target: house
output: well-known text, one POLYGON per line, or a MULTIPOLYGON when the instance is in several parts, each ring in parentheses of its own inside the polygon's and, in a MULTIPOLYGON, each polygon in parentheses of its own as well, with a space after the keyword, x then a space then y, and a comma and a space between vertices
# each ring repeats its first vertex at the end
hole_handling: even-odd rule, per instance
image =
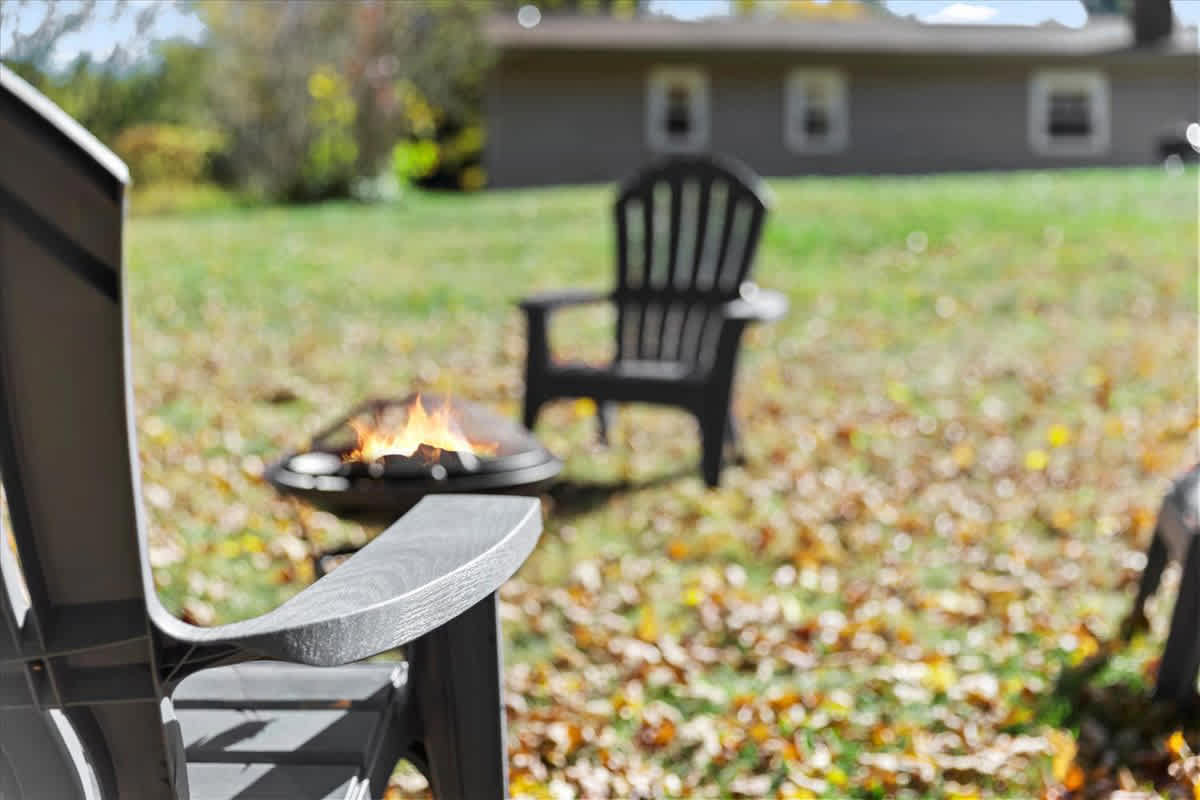
POLYGON ((793 22, 752 18, 708 22, 547 16, 527 27, 511 17, 489 19, 486 36, 498 54, 486 89, 485 114, 488 137, 484 162, 492 187, 611 181, 658 154, 715 151, 736 155, 763 175, 862 174, 1146 164, 1161 160, 1166 136, 1178 143, 1182 128, 1199 117, 1200 63, 1196 28, 1177 28, 1151 44, 1135 45, 1132 25, 1122 17, 1102 19, 1083 27, 933 26, 907 19, 881 18, 858 22, 793 22))

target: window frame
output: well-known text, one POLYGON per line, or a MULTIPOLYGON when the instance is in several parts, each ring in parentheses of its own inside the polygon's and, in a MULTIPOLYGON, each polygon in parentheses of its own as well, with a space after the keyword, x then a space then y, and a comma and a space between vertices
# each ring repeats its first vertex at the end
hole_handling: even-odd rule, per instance
POLYGON ((705 71, 697 67, 672 66, 654 68, 649 73, 647 79, 645 119, 646 123, 646 143, 650 150, 660 153, 698 153, 708 149, 711 135, 711 108, 709 78, 705 71), (668 135, 665 126, 665 120, 669 105, 669 90, 676 86, 684 86, 688 93, 693 128, 685 138, 668 135))
POLYGON ((850 138, 849 99, 848 81, 843 71, 832 68, 815 68, 803 67, 789 71, 784 82, 783 121, 783 141, 790 152, 802 154, 831 154, 841 152, 848 147, 850 138), (828 134, 820 140, 811 139, 802 127, 793 124, 796 119, 802 118, 808 106, 807 86, 814 82, 822 83, 829 99, 828 118, 829 127, 828 134))
POLYGON ((1083 157, 1101 155, 1108 152, 1111 142, 1111 98, 1107 74, 1097 69, 1040 69, 1031 74, 1029 85, 1028 134, 1031 149, 1038 155, 1083 157), (1092 131, 1088 137, 1054 137, 1048 130, 1050 119, 1050 100, 1055 91, 1083 91, 1089 96, 1089 115, 1092 131))

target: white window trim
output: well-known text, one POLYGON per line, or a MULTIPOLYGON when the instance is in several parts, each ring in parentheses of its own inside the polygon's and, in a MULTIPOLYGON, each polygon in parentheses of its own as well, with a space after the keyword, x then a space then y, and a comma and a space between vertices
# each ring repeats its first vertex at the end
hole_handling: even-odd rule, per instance
POLYGON ((707 74, 702 69, 687 67, 664 67, 651 70, 647 82, 646 122, 646 141, 651 150, 664 153, 690 153, 701 152, 708 149, 711 129, 710 114, 709 83, 707 74), (667 135, 665 128, 668 88, 679 84, 687 88, 692 106, 693 129, 685 139, 674 138, 667 135))
POLYGON ((1047 69, 1034 72, 1030 80, 1029 96, 1028 131, 1030 146, 1036 154, 1047 156, 1092 156, 1106 153, 1110 147, 1111 127, 1111 113, 1109 83, 1106 75, 1098 70, 1067 70, 1047 69), (1057 90, 1086 91, 1090 96, 1092 136, 1077 140, 1055 139, 1048 132, 1050 94, 1057 90))
POLYGON ((810 154, 829 154, 844 150, 849 145, 849 120, 847 82, 844 74, 840 70, 803 68, 792 70, 786 77, 784 88, 783 119, 783 137, 785 145, 791 152, 810 154), (820 140, 810 140, 802 126, 792 124, 798 119, 802 119, 807 101, 805 86, 813 82, 825 83, 826 96, 830 99, 828 135, 820 140))

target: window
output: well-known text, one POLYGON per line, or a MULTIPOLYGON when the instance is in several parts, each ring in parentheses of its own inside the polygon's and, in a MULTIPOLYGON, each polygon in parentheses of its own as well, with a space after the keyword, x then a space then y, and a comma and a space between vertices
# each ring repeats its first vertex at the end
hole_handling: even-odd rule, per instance
POLYGON ((648 80, 647 109, 647 141, 650 148, 662 152, 697 152, 707 148, 709 139, 709 101, 707 76, 699 69, 667 68, 653 71, 648 80))
POLYGON ((784 142, 791 151, 806 153, 828 153, 844 149, 848 142, 848 118, 846 84, 842 73, 832 70, 803 69, 790 72, 785 84, 784 111, 784 142))
POLYGON ((1101 154, 1109 147, 1109 96, 1107 79, 1102 73, 1094 71, 1069 71, 1047 70, 1035 73, 1030 84, 1029 134, 1031 146, 1035 152, 1045 155, 1074 155, 1083 156, 1101 154))

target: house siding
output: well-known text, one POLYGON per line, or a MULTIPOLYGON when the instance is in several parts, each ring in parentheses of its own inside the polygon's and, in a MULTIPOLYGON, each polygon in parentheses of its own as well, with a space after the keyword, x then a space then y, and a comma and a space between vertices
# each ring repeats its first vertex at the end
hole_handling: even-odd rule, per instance
POLYGON ((1195 57, 1154 57, 1135 52, 1088 58, 853 56, 810 57, 782 54, 683 54, 526 52, 504 54, 490 77, 486 105, 488 136, 486 163, 490 184, 497 187, 613 181, 657 154, 646 147, 645 130, 646 75, 654 66, 694 66, 707 70, 711 84, 711 150, 737 156, 762 175, 917 173, 942 171, 1145 164, 1156 160, 1156 139, 1164 126, 1198 119, 1198 77, 1195 57), (1108 76, 1111 102, 1111 145, 1104 154, 1084 157, 1038 155, 1031 148, 1028 131, 1029 77, 1041 68, 1100 69, 1108 76), (849 146, 835 154, 802 154, 789 151, 783 139, 784 82, 788 71, 800 67, 835 68, 847 75, 849 118, 849 146))

